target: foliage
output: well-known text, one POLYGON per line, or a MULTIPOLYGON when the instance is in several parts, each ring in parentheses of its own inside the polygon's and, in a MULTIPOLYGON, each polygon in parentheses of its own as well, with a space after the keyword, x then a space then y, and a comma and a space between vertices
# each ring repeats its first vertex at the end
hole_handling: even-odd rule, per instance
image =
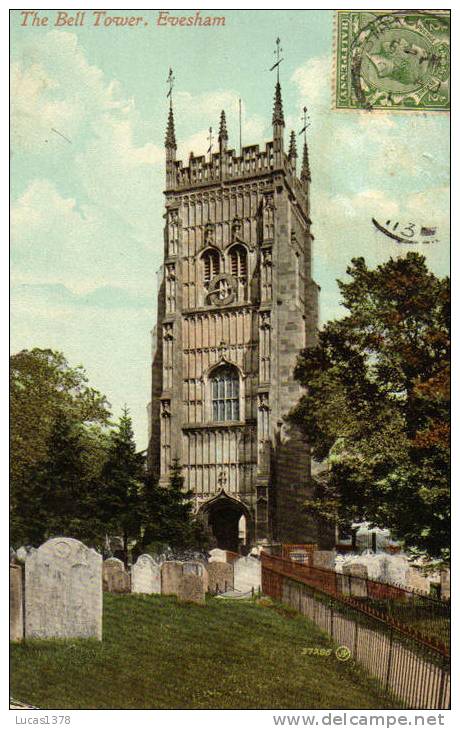
POLYGON ((101 459, 105 449, 105 429, 110 415, 108 402, 102 394, 90 387, 83 367, 70 367, 62 353, 46 349, 22 350, 10 359, 11 389, 11 449, 10 453, 11 475, 11 540, 17 546, 25 543, 37 546, 53 534, 67 533, 91 543, 100 538, 101 523, 94 511, 95 496, 101 459))
POLYGON ((390 528, 395 536, 420 555, 447 560, 449 556, 449 280, 438 278, 427 269, 423 256, 411 252, 404 258, 391 259, 374 270, 368 269, 363 258, 353 259, 346 272, 352 280, 338 283, 347 315, 343 319, 329 322, 319 334, 318 346, 301 352, 294 375, 306 391, 288 418, 307 435, 315 460, 328 462, 317 482, 316 495, 305 505, 309 511, 343 524, 365 520, 376 526, 390 528))
POLYGON ((207 548, 209 541, 209 536, 199 517, 193 514, 193 491, 183 491, 184 480, 178 459, 174 459, 170 470, 169 485, 165 487, 148 479, 145 484, 143 495, 145 529, 142 538, 142 545, 145 550, 154 552, 161 551, 161 545, 167 545, 172 549, 177 551, 190 549, 203 550, 207 548))

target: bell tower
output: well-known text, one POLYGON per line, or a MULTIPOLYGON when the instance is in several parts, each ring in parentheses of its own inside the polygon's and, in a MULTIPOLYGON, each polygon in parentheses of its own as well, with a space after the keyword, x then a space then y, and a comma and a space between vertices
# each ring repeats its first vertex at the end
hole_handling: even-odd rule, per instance
POLYGON ((318 288, 311 276, 312 235, 310 231, 309 204, 310 173, 305 135, 300 179, 297 175, 296 134, 291 133, 289 153, 284 152, 284 118, 279 69, 282 59, 280 41, 276 41, 276 79, 272 120, 274 137, 262 149, 256 144, 243 147, 240 154, 230 147, 225 111, 221 111, 216 151, 212 150, 212 128, 207 156, 195 156, 192 151, 186 163, 176 159, 176 141, 172 97, 174 77, 169 71, 169 107, 166 136, 166 170, 164 248, 164 264, 159 285, 157 323, 154 333, 149 461, 154 476, 167 486, 172 460, 178 458, 187 488, 194 492, 195 508, 206 517, 221 547, 235 550, 258 543, 319 541, 317 525, 307 520, 300 507, 311 491, 310 454, 299 434, 286 426, 283 417, 301 396, 299 387, 292 377, 298 351, 316 341, 318 288))

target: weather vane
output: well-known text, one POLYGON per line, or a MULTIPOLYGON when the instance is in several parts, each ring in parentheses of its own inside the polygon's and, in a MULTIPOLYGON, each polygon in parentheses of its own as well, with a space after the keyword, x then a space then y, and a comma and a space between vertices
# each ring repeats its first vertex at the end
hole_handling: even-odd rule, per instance
POLYGON ((277 71, 277 81, 279 84, 279 67, 280 63, 285 59, 281 58, 280 57, 280 56, 283 50, 280 46, 280 40, 279 36, 276 40, 276 49, 274 52, 274 54, 276 58, 276 62, 274 64, 270 69, 270 71, 274 70, 276 67, 277 71))
POLYGON ((169 85, 169 90, 167 94, 167 98, 170 98, 170 104, 172 107, 172 92, 174 84, 175 78, 173 75, 173 71, 171 67, 170 66, 169 73, 166 83, 169 85))
POLYGON ((303 132, 304 136, 304 141, 306 145, 306 130, 310 125, 309 117, 307 115, 308 110, 306 106, 304 106, 302 112, 303 110, 303 114, 302 118, 303 126, 299 133, 299 137, 303 132))

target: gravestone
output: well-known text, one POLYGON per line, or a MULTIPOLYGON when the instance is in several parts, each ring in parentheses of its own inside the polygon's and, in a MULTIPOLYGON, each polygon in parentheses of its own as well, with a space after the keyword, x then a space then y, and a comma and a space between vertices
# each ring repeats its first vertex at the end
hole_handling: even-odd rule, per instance
POLYGON ((367 597, 367 585, 366 580, 368 576, 367 566, 356 562, 343 563, 342 571, 346 581, 348 582, 348 588, 350 596, 355 597, 367 597))
POLYGON ((104 591, 123 594, 131 592, 130 575, 125 570, 124 562, 116 558, 109 558, 104 561, 102 567, 103 589, 104 591))
POLYGON ((11 563, 9 568, 10 600, 10 641, 21 641, 24 636, 24 623, 23 600, 23 569, 22 565, 11 563))
POLYGON ((209 561, 210 563, 215 562, 227 562, 227 554, 226 550, 216 548, 209 551, 209 561))
POLYGON ((261 561, 252 556, 247 556, 245 557, 241 557, 233 562, 234 576, 234 589, 244 593, 252 590, 250 589, 258 590, 261 585, 261 561))
POLYGON ((185 572, 181 577, 179 581, 178 596, 179 600, 185 602, 205 603, 205 588, 203 578, 203 576, 192 572, 185 572))
POLYGON ((212 592, 223 592, 229 590, 233 590, 234 574, 233 565, 228 563, 216 562, 208 563, 207 569, 208 575, 208 589, 212 592))
POLYGON ((443 569, 440 573, 440 584, 441 598, 446 600, 450 600, 450 569, 443 569))
POLYGON ((161 593, 164 595, 178 595, 179 589, 179 585, 183 572, 181 563, 177 561, 165 561, 161 567, 161 593))
POLYGON ((336 555, 335 551, 331 550, 314 550, 311 555, 311 559, 313 567, 326 570, 334 570, 335 566, 335 561, 336 555))
POLYGON ((102 556, 73 538, 58 537, 49 540, 35 551, 27 555, 25 566, 25 638, 93 638, 102 639, 102 556))
POLYGON ((161 594, 161 567, 150 555, 142 554, 132 568, 132 592, 146 594, 161 594))
POLYGON ((205 592, 208 590, 208 573, 206 568, 203 563, 196 561, 186 561, 182 563, 182 574, 195 574, 201 577, 203 581, 205 592))

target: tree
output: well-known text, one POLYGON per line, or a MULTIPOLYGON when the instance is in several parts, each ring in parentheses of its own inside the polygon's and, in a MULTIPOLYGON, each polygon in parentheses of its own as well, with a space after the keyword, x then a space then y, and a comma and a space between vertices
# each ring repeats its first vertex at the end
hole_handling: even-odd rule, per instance
POLYGON ((347 315, 343 319, 329 322, 319 334, 318 345, 300 354, 294 375, 306 392, 289 415, 290 421, 298 425, 308 438, 314 459, 328 462, 316 484, 317 494, 305 506, 310 511, 340 523, 365 520, 376 526, 391 528, 395 537, 420 554, 445 561, 449 558, 449 279, 439 279, 427 269, 424 257, 411 252, 403 258, 391 259, 374 270, 368 269, 363 258, 353 259, 346 272, 352 280, 338 283, 347 315))
POLYGON ((110 433, 106 460, 102 470, 102 475, 97 508, 106 526, 106 533, 113 535, 122 535, 124 559, 127 564, 128 550, 130 540, 139 538, 142 525, 142 519, 145 512, 142 503, 142 491, 145 478, 145 459, 142 453, 137 453, 129 410, 125 407, 117 425, 110 433))
POLYGON ((36 546, 53 534, 67 532, 78 538, 96 539, 97 523, 92 509, 102 455, 105 448, 105 430, 110 414, 106 398, 88 385, 86 375, 82 367, 71 368, 62 353, 46 349, 23 350, 11 357, 11 406, 10 454, 11 472, 11 537, 14 544, 29 543, 36 546))
POLYGON ((142 544, 144 549, 154 548, 160 545, 167 545, 174 550, 203 550, 208 548, 209 536, 199 516, 193 514, 193 491, 183 491, 184 480, 178 459, 174 459, 170 471, 169 485, 165 487, 151 481, 147 481, 144 489, 143 500, 145 508, 145 530, 143 534, 142 544))

